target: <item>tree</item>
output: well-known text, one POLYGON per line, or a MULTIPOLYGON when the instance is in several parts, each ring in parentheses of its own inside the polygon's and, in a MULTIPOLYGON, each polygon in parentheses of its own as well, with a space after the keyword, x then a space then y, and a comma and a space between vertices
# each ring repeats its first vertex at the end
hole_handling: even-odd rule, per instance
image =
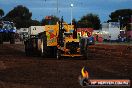
POLYGON ((39 21, 35 20, 30 20, 32 19, 28 20, 21 20, 17 19, 16 27, 21 28, 29 28, 31 26, 40 26, 41 24, 39 21), (22 22, 23 22, 23 23, 22 24, 22 22))
POLYGON ((127 24, 131 22, 132 10, 132 9, 120 9, 118 10, 117 10, 113 12, 109 15, 110 19, 110 20, 107 21, 109 22, 121 22, 121 25, 126 26, 127 24))
POLYGON ((0 9, 0 19, 4 16, 4 12, 3 9, 0 9))
POLYGON ((34 22, 31 18, 32 14, 27 7, 21 6, 23 5, 18 5, 18 6, 13 9, 14 10, 9 11, 9 13, 7 13, 7 14, 4 18, 4 20, 13 21, 16 25, 17 28, 26 27, 28 27, 32 25, 33 22, 34 24, 34 22))
POLYGON ((44 25, 48 25, 48 24, 52 25, 56 24, 59 20, 59 18, 55 16, 51 15, 53 16, 46 16, 43 20, 42 18, 41 24, 44 25))
POLYGON ((41 26, 41 23, 39 21, 35 20, 31 20, 31 25, 29 26, 41 26))
POLYGON ((32 13, 28 11, 30 10, 28 8, 21 5, 19 5, 16 7, 8 13, 5 17, 8 18, 17 18, 17 17, 24 20, 27 20, 31 19, 32 13))
POLYGON ((78 21, 78 25, 77 26, 81 28, 87 27, 91 28, 95 28, 93 29, 98 30, 100 27, 100 20, 98 16, 99 15, 93 14, 88 14, 84 16, 78 21))

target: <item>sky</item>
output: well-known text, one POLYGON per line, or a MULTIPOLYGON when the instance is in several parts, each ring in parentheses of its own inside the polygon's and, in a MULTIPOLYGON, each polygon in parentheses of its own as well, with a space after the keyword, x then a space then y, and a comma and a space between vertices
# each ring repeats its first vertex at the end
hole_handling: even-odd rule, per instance
POLYGON ((81 19, 81 17, 89 13, 97 14, 99 17, 102 23, 108 20, 109 18, 110 20, 109 15, 116 10, 121 9, 132 9, 132 0, 57 0, 59 1, 55 0, 0 0, 0 8, 2 8, 6 14, 11 10, 18 5, 22 5, 27 7, 32 13, 32 19, 35 19, 41 21, 45 16, 54 15, 58 16, 59 17, 63 16, 65 21, 69 23, 70 23, 71 17, 71 10, 72 8, 72 17, 76 19, 77 20, 81 19), (73 4, 73 7, 71 8, 71 4, 73 4), (57 8, 58 6, 58 10, 57 12, 57 8), (58 1, 58 5, 57 3, 58 1))

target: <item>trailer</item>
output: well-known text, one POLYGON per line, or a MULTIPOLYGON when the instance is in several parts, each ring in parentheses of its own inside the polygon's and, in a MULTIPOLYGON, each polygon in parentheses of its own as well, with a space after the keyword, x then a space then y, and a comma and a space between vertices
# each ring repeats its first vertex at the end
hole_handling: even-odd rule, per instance
POLYGON ((1 21, 0 24, 0 44, 3 44, 3 42, 9 42, 10 40, 10 44, 15 44, 15 37, 16 29, 13 22, 7 21, 1 21))
POLYGON ((106 34, 105 35, 104 38, 103 36, 104 40, 109 41, 117 41, 120 34, 120 23, 118 22, 111 22, 107 23, 103 23, 102 26, 102 32, 106 34))

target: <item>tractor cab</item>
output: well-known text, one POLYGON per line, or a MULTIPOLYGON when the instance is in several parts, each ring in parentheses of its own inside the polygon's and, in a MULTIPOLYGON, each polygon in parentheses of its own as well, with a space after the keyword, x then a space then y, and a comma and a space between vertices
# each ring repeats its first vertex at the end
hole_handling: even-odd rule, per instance
POLYGON ((14 27, 14 23, 12 22, 6 21, 1 22, 3 23, 3 27, 2 28, 4 32, 16 32, 16 29, 14 27))
POLYGON ((14 23, 9 21, 1 21, 0 24, 0 44, 3 44, 3 42, 7 42, 10 41, 10 44, 14 44, 15 42, 15 38, 16 28, 14 27, 14 23))

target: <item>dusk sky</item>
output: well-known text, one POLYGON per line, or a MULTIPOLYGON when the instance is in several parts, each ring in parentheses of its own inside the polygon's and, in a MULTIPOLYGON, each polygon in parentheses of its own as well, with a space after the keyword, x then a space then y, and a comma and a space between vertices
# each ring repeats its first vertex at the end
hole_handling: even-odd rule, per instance
MULTIPOLYGON (((109 18, 110 13, 118 9, 132 9, 132 0, 58 0, 58 7, 59 11, 58 15, 59 17, 63 16, 65 21, 68 22, 70 22, 71 16, 71 9, 70 4, 72 3, 74 5, 72 11, 73 9, 73 18, 76 18, 74 19, 79 20, 82 16, 87 14, 88 13, 93 13, 98 15, 101 20, 101 22, 107 21, 109 18)), ((22 5, 27 7, 27 9, 28 7, 31 13, 32 11, 32 19, 36 19, 40 21, 46 16, 49 15, 57 15, 57 0, 0 0, 0 8, 2 8, 6 14, 11 10, 18 5, 22 5)))

